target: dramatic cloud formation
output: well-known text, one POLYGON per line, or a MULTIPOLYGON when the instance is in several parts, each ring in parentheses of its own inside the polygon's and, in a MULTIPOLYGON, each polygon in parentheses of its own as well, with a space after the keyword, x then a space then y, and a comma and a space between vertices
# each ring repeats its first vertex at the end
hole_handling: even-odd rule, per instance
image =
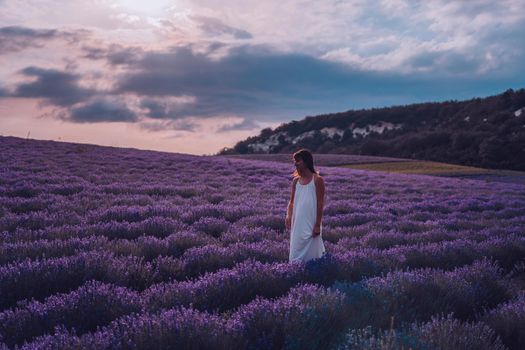
POLYGON ((419 84, 400 76, 358 71, 336 62, 330 62, 302 54, 275 52, 263 47, 242 46, 231 48, 227 56, 217 60, 210 58, 207 54, 195 52, 188 47, 173 48, 166 52, 148 52, 139 60, 129 66, 130 70, 118 78, 115 94, 131 93, 141 96, 169 97, 186 95, 195 97, 194 101, 169 108, 162 102, 153 103, 145 100, 143 107, 148 108, 150 118, 180 118, 186 116, 208 117, 224 114, 247 115, 269 120, 279 120, 292 110, 301 111, 305 113, 326 110, 335 105, 345 108, 350 96, 360 93, 364 90, 380 99, 399 92, 407 84, 411 84, 410 89, 419 84))
POLYGON ((28 67, 20 71, 23 75, 36 78, 36 80, 28 83, 22 83, 16 86, 14 92, 10 95, 13 97, 23 97, 42 98, 58 106, 68 106, 84 100, 95 94, 93 90, 82 88, 78 85, 80 75, 60 71, 52 69, 46 69, 35 67, 28 67))
POLYGON ((25 101, 46 110, 44 114, 75 125, 128 123, 136 126, 137 132, 161 135, 164 139, 199 137, 205 132, 233 144, 232 135, 242 138, 257 133, 259 129, 309 115, 380 106, 452 99, 462 99, 498 93, 509 88, 521 88, 525 79, 522 63, 525 59, 525 45, 521 37, 525 29, 525 3, 520 0, 489 1, 485 0, 460 1, 444 0, 412 1, 405 0, 299 1, 249 3, 238 0, 223 0, 220 5, 211 0, 153 0, 143 3, 129 0, 69 1, 4 0, 0 4, 0 105, 19 106, 15 101, 25 101))
POLYGON ((114 122, 118 121, 131 122, 136 122, 137 117, 126 105, 119 101, 113 101, 106 99, 99 99, 80 107, 72 108, 69 120, 76 122, 114 122))

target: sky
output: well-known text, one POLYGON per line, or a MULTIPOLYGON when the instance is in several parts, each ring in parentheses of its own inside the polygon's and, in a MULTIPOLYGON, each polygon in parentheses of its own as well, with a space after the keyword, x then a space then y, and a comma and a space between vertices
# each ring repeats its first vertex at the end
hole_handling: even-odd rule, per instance
POLYGON ((63 0, 0 0, 0 135, 196 154, 213 154, 250 136, 258 135, 261 129, 310 116, 357 109, 449 100, 461 100, 498 94, 510 88, 525 88, 525 1, 521 0, 413 0, 360 0, 350 1, 328 0, 269 0, 265 1, 237 0, 63 0))

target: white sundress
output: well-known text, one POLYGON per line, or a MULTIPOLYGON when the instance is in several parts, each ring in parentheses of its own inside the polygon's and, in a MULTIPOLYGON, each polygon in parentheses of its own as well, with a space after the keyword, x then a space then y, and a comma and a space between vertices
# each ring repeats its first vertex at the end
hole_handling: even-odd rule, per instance
POLYGON ((315 181, 314 176, 312 179, 307 185, 302 185, 297 181, 295 190, 293 208, 290 241, 290 248, 289 261, 307 261, 313 259, 320 258, 325 252, 325 247, 322 238, 322 223, 321 226, 321 234, 313 238, 313 231, 317 214, 317 201, 315 181))

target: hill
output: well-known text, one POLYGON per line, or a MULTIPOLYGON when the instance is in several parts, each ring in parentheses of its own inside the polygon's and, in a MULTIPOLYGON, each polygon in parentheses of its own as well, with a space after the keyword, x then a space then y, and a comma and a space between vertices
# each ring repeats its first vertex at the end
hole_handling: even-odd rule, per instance
POLYGON ((239 142, 232 148, 225 148, 218 154, 281 153, 291 153, 300 148, 305 147, 317 153, 326 153, 383 156, 427 160, 496 169, 525 170, 525 88, 515 91, 510 89, 501 94, 484 98, 476 98, 465 101, 450 101, 358 110, 350 110, 345 112, 306 117, 302 120, 285 123, 274 129, 263 129, 258 135, 239 142))

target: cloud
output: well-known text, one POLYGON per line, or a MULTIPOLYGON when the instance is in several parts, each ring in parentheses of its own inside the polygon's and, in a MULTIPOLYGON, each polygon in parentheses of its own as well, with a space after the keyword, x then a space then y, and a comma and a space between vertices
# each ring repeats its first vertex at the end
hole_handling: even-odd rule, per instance
POLYGON ((173 96, 169 97, 163 97, 161 98, 149 97, 141 99, 139 106, 144 110, 147 117, 155 119, 177 119, 182 117, 181 111, 185 110, 187 105, 191 105, 195 103, 196 99, 194 96, 173 96))
POLYGON ((64 107, 62 119, 85 123, 107 121, 139 122, 146 118, 157 120, 144 123, 141 128, 151 131, 165 128, 194 131, 194 124, 181 122, 189 118, 208 119, 220 116, 243 117, 243 122, 219 127, 218 131, 251 130, 261 123, 297 119, 305 116, 361 108, 430 101, 467 98, 492 94, 509 87, 509 82, 476 77, 474 73, 483 58, 458 55, 453 51, 437 51, 413 56, 406 63, 413 71, 396 73, 352 68, 345 64, 302 54, 278 51, 268 46, 258 45, 233 46, 222 43, 211 43, 206 51, 189 45, 153 51, 118 45, 97 50, 95 46, 84 49, 94 59, 106 59, 115 70, 111 76, 116 78, 104 92, 80 87, 86 76, 65 71, 30 67, 21 71, 26 77, 36 77, 35 81, 18 84, 9 96, 41 98, 59 107, 64 107), (456 70, 457 74, 436 76, 432 69, 438 65, 456 70), (111 54, 129 52, 129 60, 111 60, 111 54), (213 56, 216 49, 224 50, 226 54, 219 58, 213 56))
POLYGON ((79 102, 84 101, 95 94, 94 90, 80 87, 79 83, 81 76, 79 75, 54 69, 48 69, 30 66, 23 69, 20 73, 25 76, 37 78, 36 80, 28 83, 23 83, 19 84, 14 88, 14 92, 9 95, 12 97, 38 98, 44 99, 53 104, 59 106, 69 106, 79 102))
MULTIPOLYGON (((0 48, 16 53, 18 61, 10 60, 0 73, 4 88, 0 95, 39 98, 62 109, 71 120, 98 121, 96 117, 87 118, 87 111, 115 111, 117 120, 141 121, 145 118, 154 120, 144 124, 145 129, 181 127, 187 130, 196 130, 189 124, 184 126, 182 121, 208 119, 220 116, 243 121, 220 127, 221 131, 248 130, 266 122, 279 122, 311 115, 360 108, 482 96, 522 86, 525 76, 522 68, 525 52, 521 34, 525 28, 525 3, 517 0, 504 0, 500 2, 431 0, 414 2, 402 0, 375 2, 367 0, 350 2, 332 1, 321 2, 308 0, 283 2, 277 12, 270 1, 253 6, 237 0, 226 0, 226 6, 207 0, 193 0, 172 6, 161 15, 147 17, 98 3, 92 12, 80 1, 68 2, 68 9, 77 8, 73 19, 63 12, 53 25, 60 29, 39 29, 17 26, 0 28, 0 39, 8 43, 0 48), (65 33, 82 33, 79 28, 90 28, 93 37, 88 41, 76 40, 74 46, 55 45, 42 51, 43 57, 35 57, 28 52, 16 52, 29 47, 40 47, 53 40, 75 40, 65 33), (35 68, 66 61, 75 62, 73 70, 35 68), (22 72, 24 81, 12 84, 10 74, 28 65, 22 72), (94 14, 102 14, 105 7, 109 7, 101 25, 94 14)), ((36 6, 39 16, 24 19, 31 7, 11 1, 11 14, 20 14, 20 20, 3 22, 45 26, 57 5, 51 2, 36 6)), ((104 119, 111 119, 108 114, 98 113, 104 119)))
MULTIPOLYGON (((379 104, 384 104, 393 96, 409 94, 412 89, 424 94, 426 82, 405 75, 352 69, 343 64, 320 59, 303 54, 277 52, 268 47, 246 45, 230 48, 228 55, 218 60, 211 58, 204 53, 195 52, 188 46, 172 48, 168 51, 146 52, 140 60, 129 65, 129 70, 118 77, 114 94, 130 93, 145 97, 157 98, 156 102, 144 100, 142 107, 148 109, 149 117, 175 119, 190 116, 205 118, 220 115, 242 115, 249 119, 264 120, 278 120, 286 117, 348 109, 351 105, 359 107, 359 103, 368 104, 373 99, 379 104), (195 97, 192 103, 179 104, 174 108, 168 107, 161 99, 183 95, 195 97), (368 101, 364 102, 363 95, 368 95, 368 101)), ((449 82, 438 79, 431 84, 443 88, 449 82)), ((449 87, 450 94, 454 94, 454 87, 449 87)))
POLYGON ((177 120, 144 121, 139 123, 139 127, 144 130, 151 132, 156 132, 170 130, 174 130, 191 132, 195 132, 198 128, 198 124, 194 121, 188 118, 177 120))
POLYGON ((427 72, 434 72, 438 69, 456 76, 471 76, 476 73, 480 72, 487 57, 473 55, 466 53, 460 54, 451 50, 443 50, 445 51, 423 52, 411 57, 405 61, 405 64, 413 70, 427 72))
POLYGON ((0 28, 0 54, 4 54, 21 51, 27 48, 40 48, 44 46, 46 42, 57 39, 63 39, 69 42, 73 42, 88 35, 90 33, 85 30, 65 31, 53 29, 35 29, 27 27, 17 26, 6 26, 0 28))
POLYGON ((253 38, 252 34, 244 30, 232 27, 224 23, 216 18, 201 16, 194 16, 193 19, 199 23, 199 27, 205 34, 213 37, 220 36, 225 34, 230 35, 237 39, 249 39, 253 38))
POLYGON ((117 44, 112 44, 107 47, 85 46, 81 48, 84 54, 83 57, 88 59, 99 60, 103 59, 108 61, 109 64, 115 66, 122 65, 131 64, 137 61, 140 57, 143 52, 143 49, 139 47, 127 47, 117 44))
POLYGON ((40 47, 43 45, 38 40, 44 41, 56 38, 58 34, 58 30, 38 30, 24 27, 14 26, 0 27, 0 53, 3 53, 20 51, 28 47, 40 47))
POLYGON ((137 122, 137 115, 122 102, 118 100, 102 99, 96 99, 96 100, 79 107, 72 108, 69 115, 66 118, 67 120, 78 123, 109 122, 137 122))
POLYGON ((296 104, 308 104, 308 94, 320 97, 336 90, 341 93, 341 82, 347 83, 359 73, 347 71, 342 65, 317 59, 306 55, 276 53, 265 47, 243 46, 231 48, 228 55, 218 60, 212 59, 205 54, 191 51, 191 47, 177 47, 165 52, 147 52, 138 63, 130 65, 130 71, 121 75, 117 83, 116 93, 132 93, 145 96, 160 97, 188 95, 197 97, 195 103, 184 105, 172 112, 173 118, 191 115, 200 116, 211 116, 221 114, 253 113, 269 111, 277 107, 283 107, 293 100, 296 104))
POLYGON ((24 24, 41 27, 50 26, 56 27, 81 28, 93 30, 97 32, 104 31, 112 31, 122 29, 132 29, 137 28, 137 23, 129 23, 131 15, 127 10, 115 4, 122 1, 98 0, 70 0, 66 1, 48 0, 4 0, 0 14, 0 23, 24 24))
POLYGON ((256 123, 252 119, 244 118, 241 122, 233 124, 227 125, 222 126, 217 129, 217 132, 238 131, 236 130, 251 130, 260 128, 260 126, 256 123))
POLYGON ((148 117, 156 119, 162 119, 166 118, 170 115, 168 107, 166 104, 152 99, 145 99, 141 101, 140 107, 141 107, 147 110, 147 113, 148 117))
POLYGON ((79 84, 83 77, 79 74, 75 74, 59 70, 36 67, 26 67, 20 73, 27 77, 33 77, 37 79, 27 83, 21 83, 14 87, 11 92, 0 90, 0 97, 34 98, 43 100, 48 104, 58 107, 51 114, 56 118, 77 123, 118 122, 137 122, 139 115, 126 105, 126 96, 113 96, 109 93, 80 87, 79 84))
POLYGON ((12 97, 42 98, 55 105, 60 106, 69 106, 87 99, 95 94, 94 90, 80 87, 78 84, 80 77, 79 75, 66 72, 54 69, 48 69, 36 67, 26 67, 20 73, 28 77, 35 77, 37 80, 27 83, 22 83, 16 86, 13 93, 9 94, 12 97))

